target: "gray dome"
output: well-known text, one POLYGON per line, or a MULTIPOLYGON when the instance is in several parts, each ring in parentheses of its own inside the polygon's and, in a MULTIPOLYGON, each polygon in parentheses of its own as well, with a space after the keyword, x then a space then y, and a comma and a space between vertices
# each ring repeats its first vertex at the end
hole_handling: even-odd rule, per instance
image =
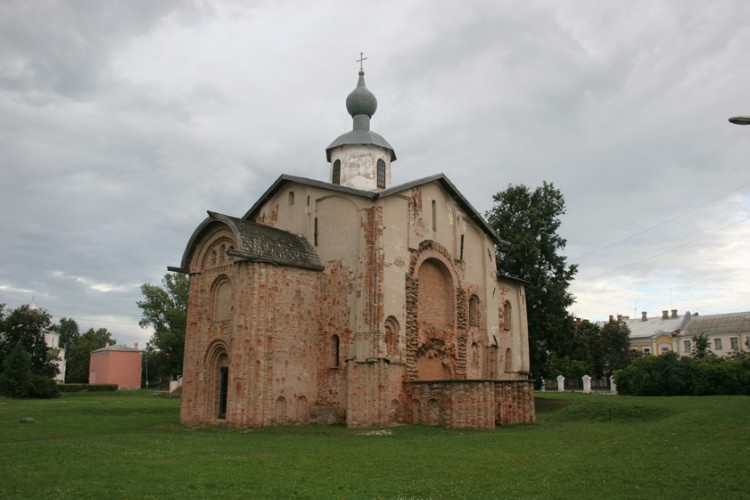
POLYGON ((364 77, 364 71, 360 70, 358 83, 356 88, 349 95, 346 100, 346 104, 347 110, 352 117, 362 114, 372 117, 377 108, 377 100, 373 94, 366 88, 364 77))

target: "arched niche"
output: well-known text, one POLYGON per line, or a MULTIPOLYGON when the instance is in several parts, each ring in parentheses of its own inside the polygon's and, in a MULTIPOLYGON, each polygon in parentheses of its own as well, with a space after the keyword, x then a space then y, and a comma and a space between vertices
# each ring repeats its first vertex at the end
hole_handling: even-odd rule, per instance
POLYGON ((213 321, 227 321, 232 319, 233 301, 233 292, 231 282, 227 276, 223 275, 217 278, 214 282, 211 289, 211 295, 212 299, 211 306, 211 314, 210 316, 213 321))
POLYGON ((227 410, 229 406, 229 381, 230 359, 228 352, 227 345, 222 341, 215 341, 209 345, 204 358, 205 372, 207 376, 206 408, 210 409, 211 413, 210 418, 227 419, 227 410))
POLYGON ((389 316, 384 323, 385 336, 386 352, 386 356, 390 359, 397 357, 398 351, 398 347, 400 343, 400 326, 398 320, 393 316, 389 316))

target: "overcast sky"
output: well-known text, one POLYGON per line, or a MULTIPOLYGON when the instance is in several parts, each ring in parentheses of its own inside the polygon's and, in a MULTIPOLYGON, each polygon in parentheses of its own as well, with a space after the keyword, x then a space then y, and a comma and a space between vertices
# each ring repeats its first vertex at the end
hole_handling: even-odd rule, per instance
POLYGON ((750 114, 750 2, 745 0, 605 1, 247 1, 225 2, 2 0, 0 6, 0 302, 12 308, 32 301, 55 316, 76 318, 82 329, 105 327, 122 343, 145 342, 151 333, 138 327, 141 283, 159 284, 169 265, 179 265, 186 243, 208 209, 240 217, 282 173, 327 181, 326 145, 352 126, 343 101, 356 84, 359 52, 364 50, 367 85, 380 102, 371 127, 391 142, 398 156, 392 171, 394 185, 443 171, 482 214, 492 207, 492 195, 513 183, 536 187, 546 180, 561 190, 568 206, 560 233, 567 239, 566 255, 581 268, 571 289, 578 300, 570 312, 597 321, 611 314, 659 315, 664 308, 707 314, 750 311, 750 128, 729 124, 727 117, 750 114))

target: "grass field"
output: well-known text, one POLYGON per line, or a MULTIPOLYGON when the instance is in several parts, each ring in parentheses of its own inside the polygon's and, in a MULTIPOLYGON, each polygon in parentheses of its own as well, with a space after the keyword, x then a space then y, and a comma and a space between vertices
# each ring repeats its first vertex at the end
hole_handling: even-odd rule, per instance
POLYGON ((420 426, 389 427, 390 434, 380 435, 338 426, 313 426, 242 429, 205 428, 189 430, 178 425, 178 400, 155 398, 147 391, 67 395, 55 400, 0 400, 0 498, 517 498, 750 498, 750 397, 643 398, 573 394, 538 394, 537 424, 499 428, 494 431, 462 431, 420 426), (20 423, 21 417, 34 417, 36 423, 20 423))

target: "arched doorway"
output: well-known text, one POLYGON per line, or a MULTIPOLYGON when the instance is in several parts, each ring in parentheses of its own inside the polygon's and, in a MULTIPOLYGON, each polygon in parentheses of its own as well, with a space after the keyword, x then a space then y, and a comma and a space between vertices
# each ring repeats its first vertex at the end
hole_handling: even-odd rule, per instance
POLYGON ((217 341, 210 346, 206 355, 206 370, 208 377, 206 407, 210 413, 208 418, 226 419, 229 405, 229 377, 230 359, 227 352, 226 346, 222 341, 217 341))

